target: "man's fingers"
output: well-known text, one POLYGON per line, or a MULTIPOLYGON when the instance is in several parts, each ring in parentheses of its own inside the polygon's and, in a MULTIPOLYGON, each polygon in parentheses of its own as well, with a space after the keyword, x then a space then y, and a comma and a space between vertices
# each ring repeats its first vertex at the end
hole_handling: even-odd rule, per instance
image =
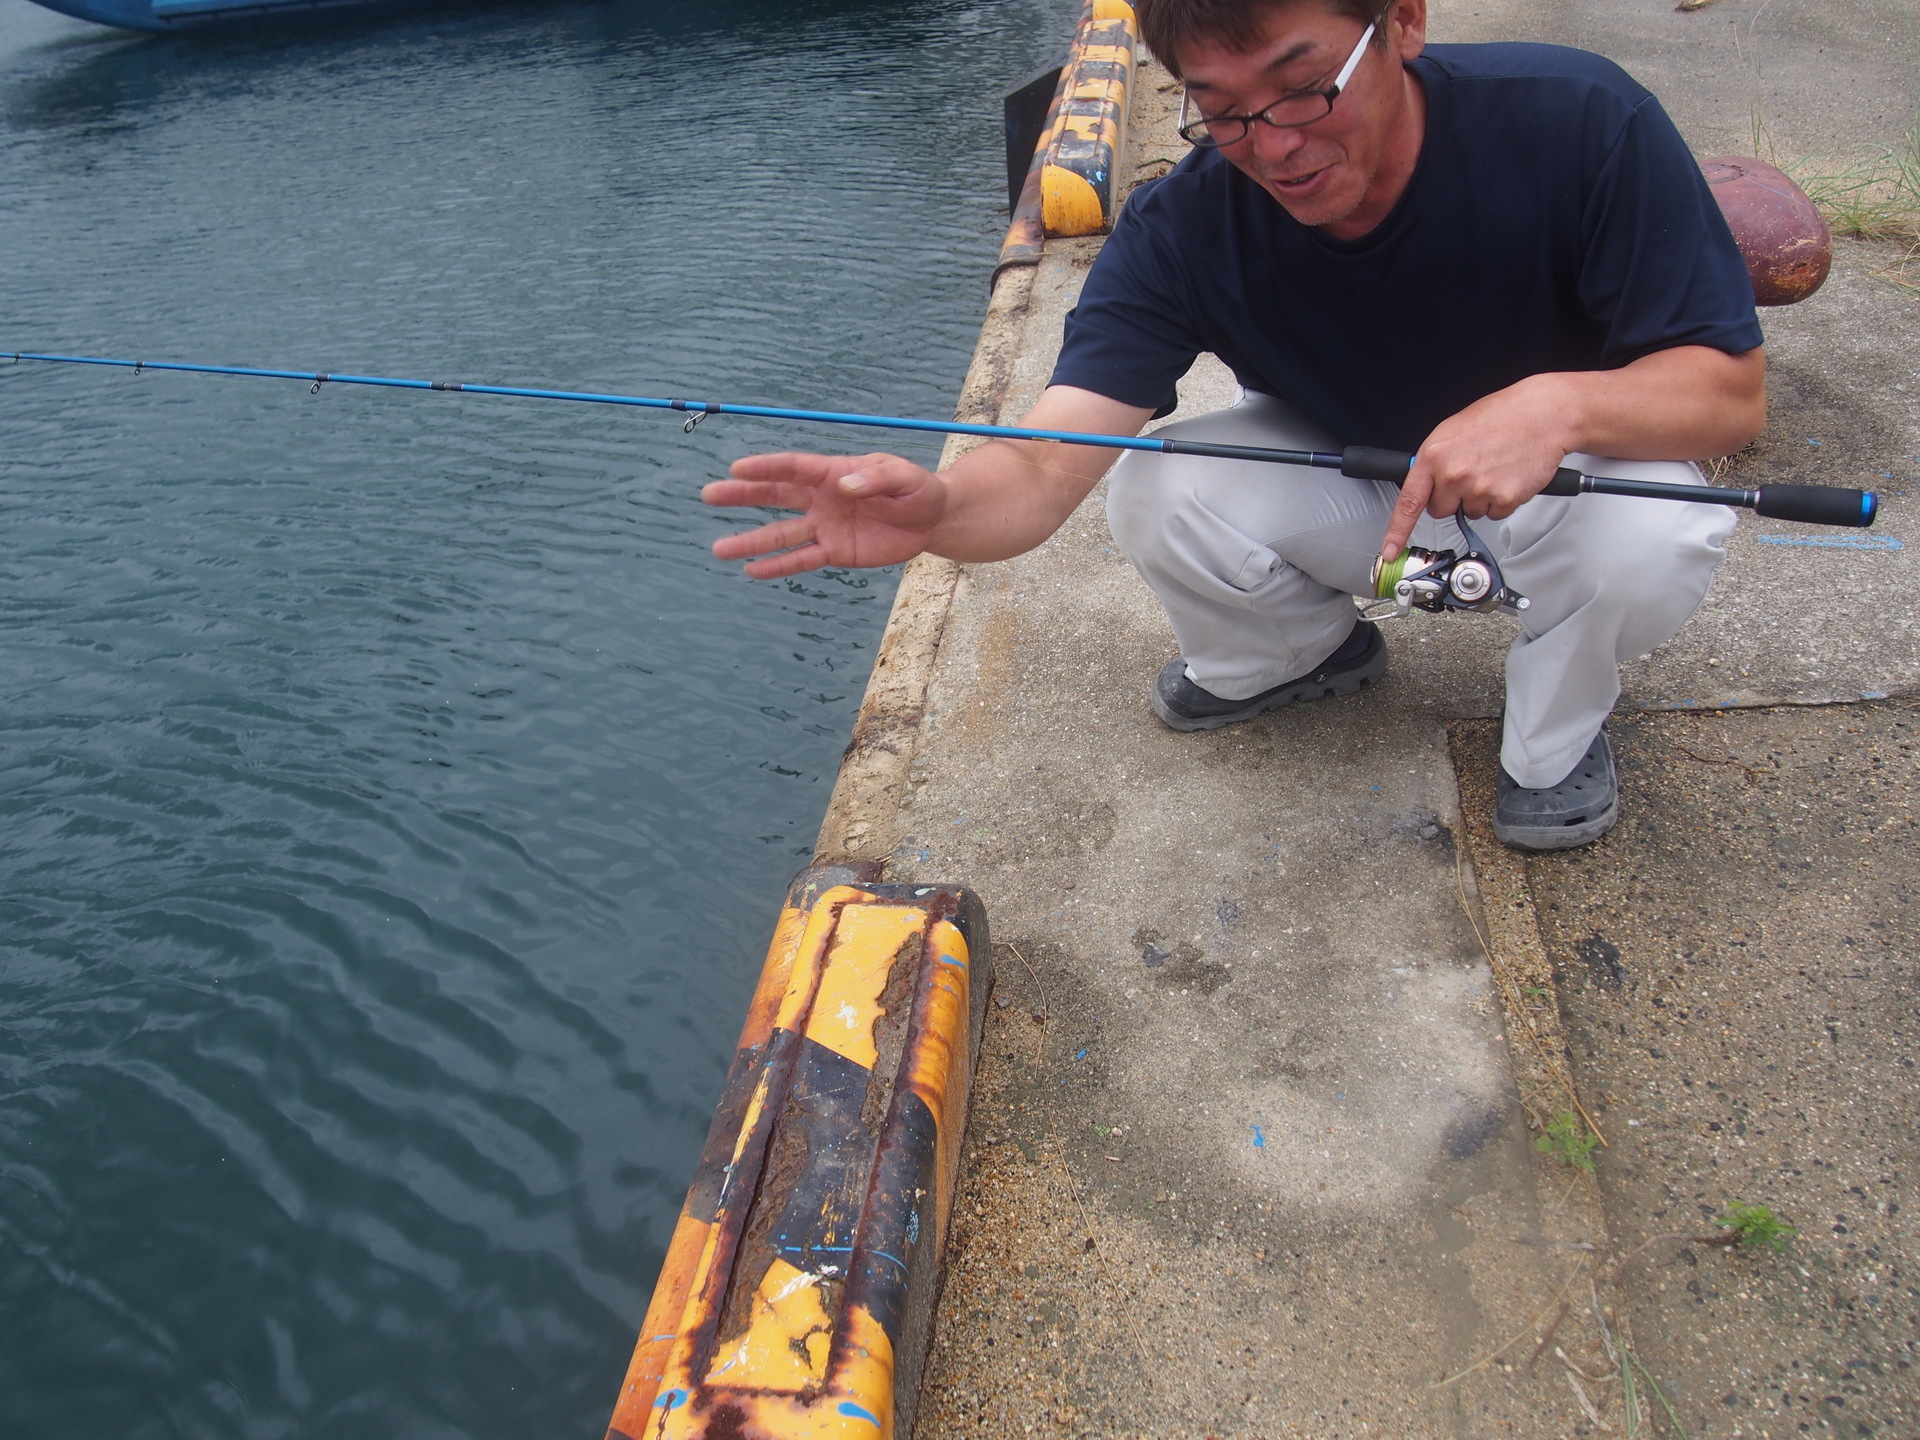
POLYGON ((827 564, 827 554, 819 544, 808 544, 751 562, 744 567, 746 575, 758 579, 774 579, 819 569, 827 564))
POLYGON ((712 552, 717 558, 731 560, 769 553, 807 544, 814 539, 813 524, 807 517, 800 516, 774 522, 746 532, 722 537, 712 544, 712 552))
POLYGON ((1408 541, 1419 518, 1426 506, 1432 490, 1432 477, 1422 464, 1416 462, 1403 485, 1383 539, 1381 553, 1383 558, 1390 560, 1397 556, 1408 541))
POLYGON ((831 456, 799 452, 782 452, 747 456, 732 463, 728 471, 735 480, 780 482, 809 487, 819 486, 858 466, 858 460, 844 456, 831 456))
POLYGON ((734 480, 708 482, 701 490, 701 499, 708 505, 722 507, 769 507, 791 509, 803 508, 813 489, 783 482, 734 480))

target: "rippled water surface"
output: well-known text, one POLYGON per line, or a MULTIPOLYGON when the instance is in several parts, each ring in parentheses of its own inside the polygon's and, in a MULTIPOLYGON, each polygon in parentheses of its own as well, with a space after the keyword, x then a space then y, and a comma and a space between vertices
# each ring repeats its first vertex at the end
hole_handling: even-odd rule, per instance
MULTIPOLYGON (((554 1437, 603 1428, 788 876, 807 855, 893 586, 890 574, 753 586, 706 556, 725 521, 696 505, 696 486, 745 450, 834 438, 722 418, 685 437, 671 417, 583 407, 187 376, 0 366, 0 1435, 554 1437)), ((126 39, 0 0, 0 345, 941 414, 964 373, 1003 216, 998 96, 1065 38, 1071 0, 978 4, 532 3, 216 42, 126 39)))

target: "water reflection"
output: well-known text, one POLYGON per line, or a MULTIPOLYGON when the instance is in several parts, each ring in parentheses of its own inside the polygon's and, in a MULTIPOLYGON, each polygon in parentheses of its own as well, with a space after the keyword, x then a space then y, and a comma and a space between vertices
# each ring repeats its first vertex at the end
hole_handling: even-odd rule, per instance
MULTIPOLYGON (((428 1436, 593 1433, 604 1421, 787 875, 808 850, 892 588, 888 576, 830 575, 753 587, 706 557, 723 521, 695 503, 698 484, 746 449, 826 438, 723 418, 686 437, 671 417, 247 381, 0 368, 0 1284, 0 1433, 428 1436)), ((22 41, 74 28, 0 11, 0 343, 937 413, 951 404, 985 297, 1001 189, 997 93, 1065 33, 1065 6, 631 5, 504 7, 273 39, 22 41)))

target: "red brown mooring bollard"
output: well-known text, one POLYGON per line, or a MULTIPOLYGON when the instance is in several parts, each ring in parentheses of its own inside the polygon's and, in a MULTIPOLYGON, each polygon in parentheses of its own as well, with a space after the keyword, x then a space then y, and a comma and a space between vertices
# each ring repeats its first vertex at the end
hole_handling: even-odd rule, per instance
POLYGON ((1814 293, 1827 277, 1833 255, 1830 229, 1808 196, 1776 167, 1749 157, 1717 157, 1701 161, 1702 171, 1748 265, 1758 306, 1781 306, 1799 302, 1814 293))

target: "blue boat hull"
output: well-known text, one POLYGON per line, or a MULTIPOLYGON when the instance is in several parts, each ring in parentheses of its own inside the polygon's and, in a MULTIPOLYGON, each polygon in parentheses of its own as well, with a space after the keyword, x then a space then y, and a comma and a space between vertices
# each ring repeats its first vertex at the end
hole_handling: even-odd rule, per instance
POLYGON ((220 26, 350 15, 371 15, 445 6, 458 0, 35 0, 44 7, 85 20, 126 29, 158 33, 174 33, 220 26))

